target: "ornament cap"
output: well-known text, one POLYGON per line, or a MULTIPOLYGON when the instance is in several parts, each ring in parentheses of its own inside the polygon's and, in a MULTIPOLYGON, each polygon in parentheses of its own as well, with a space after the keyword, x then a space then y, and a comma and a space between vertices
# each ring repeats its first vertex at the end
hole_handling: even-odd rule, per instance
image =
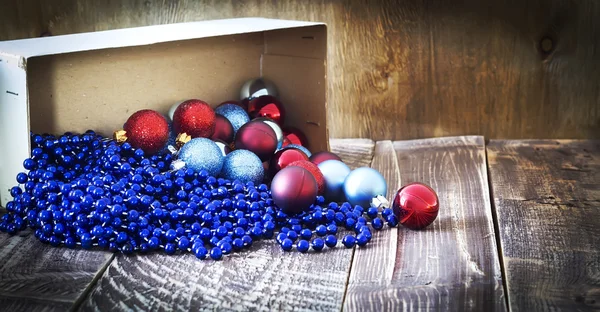
POLYGON ((377 196, 373 198, 371 202, 371 206, 380 209, 384 208, 388 208, 390 207, 390 203, 389 202, 385 197, 381 195, 377 195, 377 196))
POLYGON ((181 148, 185 143, 189 142, 192 138, 191 136, 186 133, 181 133, 177 136, 176 140, 176 144, 178 148, 181 148))
POLYGON ((124 143, 127 139, 126 131, 124 130, 118 130, 114 132, 113 136, 115 140, 119 143, 124 143))
POLYGON ((177 171, 185 167, 186 165, 184 161, 180 159, 176 159, 178 160, 174 160, 171 164, 171 170, 176 171, 177 171))

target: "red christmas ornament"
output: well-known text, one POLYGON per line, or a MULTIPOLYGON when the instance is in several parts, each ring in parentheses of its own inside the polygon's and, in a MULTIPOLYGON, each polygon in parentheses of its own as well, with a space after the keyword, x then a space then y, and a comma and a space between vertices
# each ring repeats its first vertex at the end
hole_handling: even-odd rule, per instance
POLYGON ((233 127, 231 123, 228 119, 221 115, 216 115, 215 120, 215 129, 211 139, 216 140, 221 140, 227 143, 231 143, 234 138, 234 131, 233 127))
POLYGON ((273 179, 271 183, 271 194, 275 205, 282 209, 286 214, 296 214, 306 210, 314 203, 318 188, 316 181, 310 172, 303 168, 295 166, 290 166, 278 172, 273 179))
POLYGON ((306 160, 301 160, 299 161, 295 161, 289 164, 287 167, 295 166, 303 168, 310 172, 316 180, 318 188, 318 194, 323 194, 325 185, 325 180, 323 175, 318 166, 311 162, 306 160))
POLYGON ((248 113, 252 119, 259 117, 265 117, 271 119, 279 125, 282 126, 284 122, 285 118, 285 110, 283 106, 279 100, 273 96, 268 95, 264 95, 253 99, 249 101, 247 109, 248 113))
POLYGON ((292 144, 300 145, 308 148, 308 141, 306 137, 302 131, 296 128, 292 127, 285 127, 283 130, 284 137, 284 142, 283 146, 285 147, 287 145, 292 144), (286 145, 286 141, 285 139, 286 139, 291 143, 287 144, 286 145))
POLYGON ((124 130, 115 132, 115 139, 119 142, 129 142, 133 147, 142 149, 145 152, 151 154, 158 152, 165 146, 169 138, 169 127, 166 118, 161 114, 153 110, 145 109, 136 112, 129 117, 124 125, 124 130))
POLYGON ((318 166, 321 163, 327 160, 335 160, 342 161, 340 157, 333 153, 327 151, 323 151, 311 155, 309 159, 311 162, 318 166))
POLYGON ((210 138, 213 134, 215 130, 216 116, 215 112, 210 106, 210 105, 203 101, 195 99, 191 99, 183 102, 176 109, 173 116, 173 125, 174 131, 178 134, 185 133, 194 138, 199 137, 210 138))
POLYGON ((269 160, 277 148, 277 138, 275 133, 271 127, 267 124, 262 122, 255 122, 251 121, 243 125, 238 131, 235 138, 235 149, 246 149, 256 154, 263 162, 269 160))
POLYGON ((300 150, 296 148, 290 148, 286 149, 282 149, 276 152, 271 159, 269 167, 270 173, 272 177, 281 170, 285 168, 295 161, 304 160, 308 160, 308 156, 300 150))
POLYGON ((406 185, 398 190, 392 205, 393 211, 400 223, 409 228, 415 230, 423 229, 431 224, 437 217, 439 209, 439 201, 436 192, 428 186, 419 182, 406 185))

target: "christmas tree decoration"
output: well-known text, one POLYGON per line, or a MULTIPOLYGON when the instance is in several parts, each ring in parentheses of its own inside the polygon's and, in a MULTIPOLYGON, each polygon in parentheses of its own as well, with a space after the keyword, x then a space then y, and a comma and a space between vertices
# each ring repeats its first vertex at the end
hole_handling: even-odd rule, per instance
POLYGON ((258 121, 263 122, 270 126, 274 131, 276 135, 277 139, 277 146, 276 150, 280 149, 282 147, 283 143, 283 132, 279 125, 272 120, 268 118, 264 117, 259 117, 252 120, 253 121, 258 121))
POLYGON ((289 164, 287 167, 291 166, 295 166, 303 168, 310 172, 315 179, 317 183, 318 190, 318 194, 321 195, 324 193, 325 187, 325 182, 324 177, 318 166, 307 160, 298 160, 300 161, 295 161, 289 164))
POLYGON ((335 154, 331 152, 325 151, 320 151, 322 152, 315 153, 310 156, 309 155, 309 160, 315 164, 318 165, 323 162, 327 160, 335 160, 342 161, 340 157, 335 154))
POLYGON ((278 97, 278 92, 277 88, 273 82, 264 78, 255 78, 245 82, 240 91, 240 100, 251 100, 257 97, 265 95, 269 95, 274 97, 278 97))
POLYGON ((287 214, 297 214, 309 209, 314 202, 318 191, 317 183, 312 174, 304 168, 292 166, 283 169, 275 175, 271 183, 271 193, 275 204, 287 214))
POLYGON ((346 178, 343 184, 343 188, 346 199, 353 205, 359 205, 363 207, 369 207, 372 200, 378 196, 385 196, 387 193, 387 184, 383 176, 377 170, 367 167, 361 167, 351 171, 349 175, 346 178))
POLYGON ((123 130, 116 131, 114 134, 114 138, 118 143, 128 142, 133 147, 142 149, 145 153, 153 154, 162 150, 166 145, 169 139, 169 126, 167 121, 164 116, 153 110, 145 109, 136 112, 129 117, 124 125, 123 130))
POLYGON ((178 153, 178 162, 173 162, 174 169, 180 169, 182 162, 185 166, 185 168, 192 169, 193 171, 198 173, 204 170, 211 176, 215 176, 219 174, 223 166, 224 158, 221 150, 216 143, 209 139, 205 138, 194 138, 182 146, 178 153))
POLYGON ((217 114, 215 120, 215 130, 210 139, 216 140, 220 140, 228 143, 232 143, 234 138, 234 129, 231 123, 228 119, 221 115, 217 114))
POLYGON ((257 155, 250 151, 242 149, 236 149, 228 154, 225 158, 221 174, 222 177, 231 181, 238 180, 244 183, 251 182, 255 184, 261 183, 264 177, 264 169, 261 161, 257 155))
POLYGON ((227 102, 221 104, 215 108, 215 114, 221 115, 229 120, 233 127, 234 135, 237 133, 242 126, 250 121, 248 114, 241 106, 227 102))
POLYGON ((299 129, 292 127, 284 127, 283 129, 284 137, 290 143, 284 143, 284 147, 289 144, 300 145, 308 148, 309 144, 307 139, 304 133, 299 129))
POLYGON ((318 167, 322 173, 324 177, 325 181, 325 191, 324 195, 326 200, 329 201, 341 202, 346 200, 344 191, 343 187, 345 179, 349 175, 351 171, 349 167, 341 161, 335 160, 328 160, 319 164, 318 167))
POLYGON ((225 156, 231 152, 232 150, 231 146, 227 143, 221 140, 216 139, 212 141, 216 142, 215 143, 219 148, 224 156, 225 156))
POLYGON ((309 159, 312 154, 307 148, 301 145, 293 144, 289 144, 282 148, 283 149, 287 149, 291 148, 298 149, 305 153, 309 159))
POLYGON ((235 137, 235 149, 245 149, 254 153, 263 161, 269 160, 277 148, 277 138, 275 133, 270 126, 263 122, 253 122, 255 121, 244 124, 239 130, 235 137))
POLYGON ((282 149, 276 152, 271 159, 269 166, 269 171, 271 176, 273 176, 293 162, 301 160, 308 160, 308 158, 304 152, 298 149, 294 148, 290 148, 288 149, 282 149))
POLYGON ((400 223, 410 229, 417 230, 423 229, 430 225, 437 218, 439 210, 439 200, 435 191, 429 186, 419 182, 415 182, 404 186, 396 192, 392 205, 393 213, 398 219, 400 223))
POLYGON ((174 113, 177 108, 178 108, 180 104, 184 102, 185 101, 180 101, 178 102, 177 102, 171 106, 167 114, 167 116, 171 122, 173 121, 174 113))
POLYGON ((268 118, 272 120, 276 123, 281 126, 285 123, 285 109, 282 103, 276 98, 270 95, 264 95, 255 98, 249 101, 248 106, 248 113, 251 118, 264 117, 268 118))
POLYGON ((213 134, 215 130, 215 122, 216 115, 213 109, 206 102, 195 99, 185 101, 178 106, 174 112, 173 117, 173 128, 177 134, 185 133, 189 135, 193 138, 201 137, 202 138, 210 138, 213 134))

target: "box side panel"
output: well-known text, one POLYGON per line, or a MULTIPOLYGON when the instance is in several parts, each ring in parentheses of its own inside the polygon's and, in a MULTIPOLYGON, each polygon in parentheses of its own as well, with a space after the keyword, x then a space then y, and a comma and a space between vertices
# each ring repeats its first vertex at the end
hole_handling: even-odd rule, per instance
POLYGON ((30 97, 30 110, 31 130, 37 133, 46 132, 58 134, 67 131, 81 132, 91 129, 109 137, 116 130, 121 129, 129 115, 140 109, 152 108, 166 114, 173 103, 192 98, 202 99, 215 106, 224 101, 238 98, 240 88, 245 81, 260 74, 260 57, 264 49, 262 32, 249 34, 190 40, 145 46, 103 50, 39 57, 31 59, 28 66, 30 97))
POLYGON ((0 54, 0 206, 4 207, 11 198, 9 189, 17 184, 15 178, 18 173, 23 170, 22 164, 24 159, 30 155, 27 97, 27 89, 25 63, 19 58, 7 57, 0 54))
POLYGON ((314 26, 310 26, 276 30, 265 32, 266 54, 277 55, 297 56, 311 58, 325 59, 327 54, 327 33, 325 25, 318 25, 314 26))

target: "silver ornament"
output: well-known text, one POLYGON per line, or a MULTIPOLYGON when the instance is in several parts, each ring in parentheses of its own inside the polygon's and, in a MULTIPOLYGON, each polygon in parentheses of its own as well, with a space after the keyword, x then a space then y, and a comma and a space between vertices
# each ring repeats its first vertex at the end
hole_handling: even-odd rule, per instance
POLYGON ((185 101, 180 101, 171 106, 168 112, 168 116, 170 121, 173 121, 173 118, 175 110, 177 109, 180 104, 184 102, 185 101))
POLYGON ((272 120, 268 118, 264 117, 259 117, 252 120, 253 121, 258 121, 263 122, 270 126, 274 131, 275 132, 278 144, 277 145, 277 150, 278 150, 282 147, 284 136, 283 132, 280 126, 272 120))
POLYGON ((257 78, 247 81, 242 87, 240 93, 240 100, 244 100, 246 99, 250 100, 257 97, 264 95, 270 95, 278 98, 278 92, 277 88, 274 83, 264 78, 257 78))

